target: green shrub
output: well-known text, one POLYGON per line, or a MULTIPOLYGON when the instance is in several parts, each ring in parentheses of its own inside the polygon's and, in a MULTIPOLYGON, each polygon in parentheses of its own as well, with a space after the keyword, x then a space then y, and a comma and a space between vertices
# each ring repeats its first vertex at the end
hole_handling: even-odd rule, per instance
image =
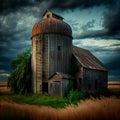
POLYGON ((65 92, 64 97, 67 97, 71 90, 73 90, 72 78, 69 78, 69 82, 67 88, 65 92))
POLYGON ((16 59, 11 62, 10 67, 12 71, 12 72, 8 78, 8 86, 10 86, 10 87, 13 92, 23 94, 31 92, 31 62, 30 58, 31 54, 31 50, 29 49, 24 52, 18 55, 16 59))
POLYGON ((84 99, 85 97, 84 93, 83 93, 80 91, 75 91, 71 90, 67 97, 67 99, 68 99, 70 103, 75 104, 77 104, 79 101, 84 99))

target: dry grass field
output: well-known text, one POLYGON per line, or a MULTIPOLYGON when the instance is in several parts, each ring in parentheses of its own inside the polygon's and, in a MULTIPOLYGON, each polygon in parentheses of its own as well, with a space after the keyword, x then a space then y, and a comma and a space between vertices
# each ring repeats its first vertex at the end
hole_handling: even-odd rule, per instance
MULTIPOLYGON (((70 105, 68 107, 64 108, 56 108, 41 106, 24 104, 18 104, 14 102, 6 97, 7 98, 4 98, 0 99, 0 120, 16 119, 29 120, 95 120, 93 119, 98 120, 120 120, 120 98, 116 97, 111 97, 109 98, 103 97, 100 99, 95 99, 93 98, 82 101, 79 104, 78 102, 78 106, 70 105)), ((120 91, 120 82, 108 82, 108 88, 114 91, 120 91)), ((11 90, 8 88, 7 87, 7 83, 5 82, 0 82, 0 93, 5 93, 9 91, 11 90)))
POLYGON ((111 90, 116 91, 120 91, 120 82, 114 81, 116 82, 111 81, 109 82, 108 83, 108 88, 111 90))
POLYGON ((104 97, 100 99, 92 99, 92 98, 81 102, 76 106, 71 105, 65 108, 60 109, 57 109, 49 107, 39 106, 24 104, 17 104, 7 99, 1 99, 0 102, 0 120, 14 119, 37 120, 120 120, 120 99, 115 97, 107 98, 104 97))
POLYGON ((7 87, 7 82, 0 82, 0 93, 5 93, 10 91, 10 88, 7 87))

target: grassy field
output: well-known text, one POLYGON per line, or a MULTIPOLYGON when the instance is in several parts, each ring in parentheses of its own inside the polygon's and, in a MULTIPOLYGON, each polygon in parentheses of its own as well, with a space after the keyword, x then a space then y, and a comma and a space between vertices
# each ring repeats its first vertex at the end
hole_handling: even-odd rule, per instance
POLYGON ((2 94, 0 97, 0 99, 7 99, 20 104, 25 103, 23 104, 37 105, 42 106, 40 105, 44 106, 42 105, 46 106, 50 106, 56 108, 63 108, 70 103, 67 99, 60 97, 56 97, 58 98, 49 96, 41 95, 31 95, 33 94, 29 95, 31 94, 27 95, 18 95, 11 93, 7 93, 9 94, 2 94))

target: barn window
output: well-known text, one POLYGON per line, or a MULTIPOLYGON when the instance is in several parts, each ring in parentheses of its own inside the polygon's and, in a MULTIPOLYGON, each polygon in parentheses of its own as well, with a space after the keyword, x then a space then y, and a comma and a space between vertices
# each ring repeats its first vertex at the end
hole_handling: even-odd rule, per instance
POLYGON ((58 46, 58 51, 62 50, 61 49, 61 46, 58 46))
POLYGON ((97 85, 97 80, 95 80, 95 88, 96 90, 98 86, 97 85))
POLYGON ((49 16, 51 15, 47 14, 47 18, 51 17, 49 16))

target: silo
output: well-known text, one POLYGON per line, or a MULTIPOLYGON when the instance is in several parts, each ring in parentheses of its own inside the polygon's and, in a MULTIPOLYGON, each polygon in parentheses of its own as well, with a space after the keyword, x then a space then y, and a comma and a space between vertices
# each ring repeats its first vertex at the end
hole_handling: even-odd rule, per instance
POLYGON ((48 92, 47 91, 48 87, 48 78, 56 72, 64 73, 67 74, 70 66, 70 63, 72 55, 72 32, 71 28, 68 24, 64 22, 62 17, 50 11, 46 11, 43 15, 43 16, 42 20, 37 23, 33 26, 32 33, 32 56, 31 60, 32 64, 32 80, 33 84, 32 89, 33 87, 33 93, 40 93, 44 91, 48 92))

